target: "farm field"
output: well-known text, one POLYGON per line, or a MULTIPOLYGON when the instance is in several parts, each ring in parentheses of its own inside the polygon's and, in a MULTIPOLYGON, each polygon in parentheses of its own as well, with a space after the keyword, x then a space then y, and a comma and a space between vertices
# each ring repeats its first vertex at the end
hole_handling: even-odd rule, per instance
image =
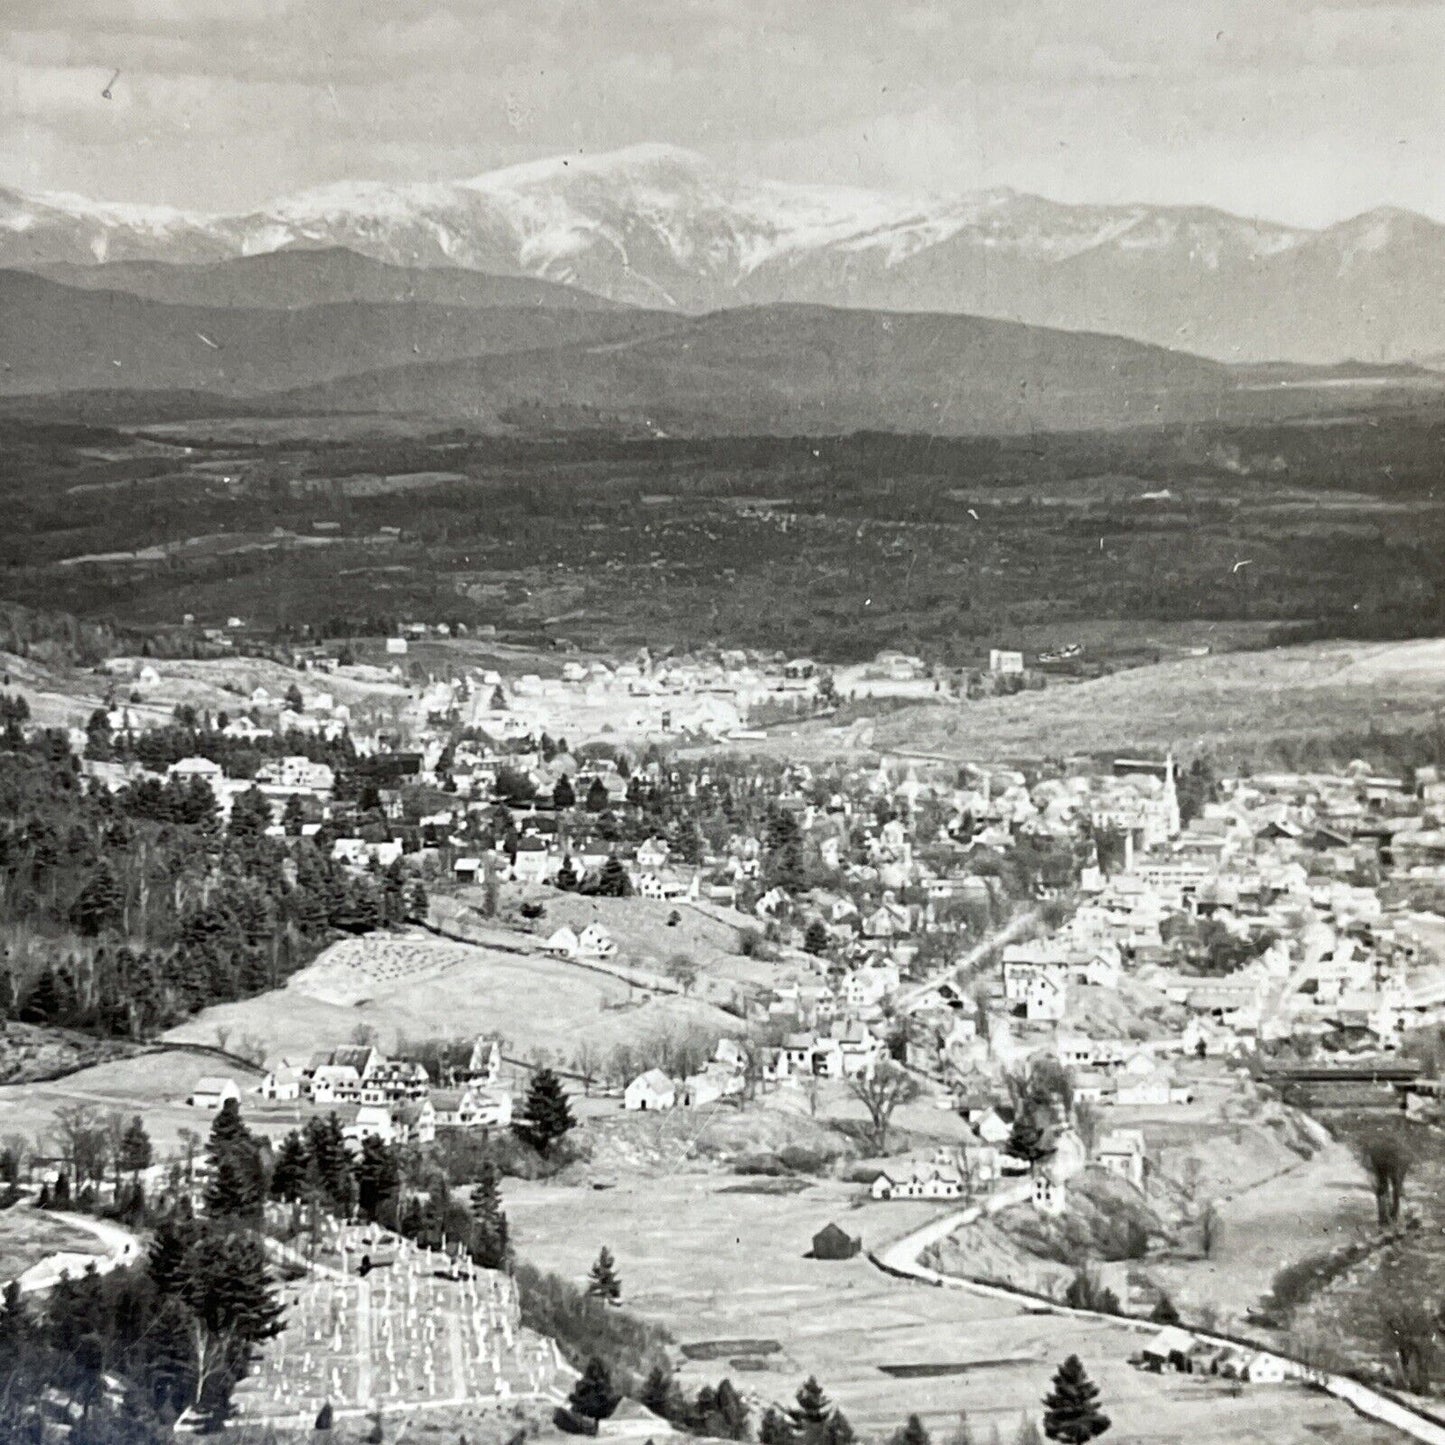
POLYGON ((606 1191, 508 1181, 505 1199, 520 1257, 580 1281, 603 1244, 616 1255, 627 1307, 666 1326, 680 1345, 717 1343, 720 1358, 685 1363, 679 1375, 686 1389, 728 1376, 763 1402, 788 1399, 806 1374, 814 1373, 858 1428, 890 1430, 915 1410, 935 1433, 946 1432, 964 1409, 974 1430, 997 1423, 1007 1439, 1024 1408, 1035 1409, 1057 1361, 1077 1351, 1100 1387, 1117 1438, 1141 1445, 1190 1442, 1304 1445, 1324 1440, 1380 1445, 1402 1437, 1358 1420, 1344 1405, 1293 1388, 1255 1389, 1233 1398, 1216 1382, 1140 1374, 1125 1363, 1138 1337, 1126 1327, 1033 1315, 1006 1301, 915 1285, 885 1275, 861 1256, 841 1263, 805 1259, 812 1233, 831 1219, 862 1238, 865 1250, 905 1232, 937 1212, 925 1204, 860 1204, 858 1188, 824 1181, 790 1194, 757 1192, 757 1185, 723 1176, 680 1173, 630 1181, 606 1191), (884 1373, 883 1366, 971 1365, 962 1373, 907 1379, 884 1373), (746 1365, 734 1365, 728 1340, 746 1365), (779 1346, 764 1354, 756 1341, 779 1346))

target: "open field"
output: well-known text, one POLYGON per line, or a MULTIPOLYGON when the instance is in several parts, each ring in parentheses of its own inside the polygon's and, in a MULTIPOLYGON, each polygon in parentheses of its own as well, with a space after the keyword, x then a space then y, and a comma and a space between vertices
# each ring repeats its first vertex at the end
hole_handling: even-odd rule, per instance
POLYGON ((996 1421, 1008 1439, 1023 1408, 1035 1410, 1056 1362, 1077 1351, 1100 1386, 1104 1404, 1115 1420, 1114 1437, 1142 1445, 1188 1440, 1216 1445, 1314 1445, 1322 1439, 1381 1445, 1401 1437, 1358 1420, 1344 1406, 1293 1388, 1247 1390, 1235 1399, 1217 1382, 1140 1374, 1125 1363, 1138 1337, 1121 1326, 1035 1316, 1008 1302, 920 1286, 886 1276, 861 1257, 841 1263, 805 1259, 812 1233, 832 1219, 873 1247, 936 1213, 923 1204, 856 1204, 860 1190, 835 1182, 817 1183, 789 1195, 737 1192, 735 1179, 681 1173, 631 1181, 605 1191, 508 1181, 506 1203, 521 1257, 580 1281, 603 1244, 616 1255, 626 1306, 665 1325, 680 1343, 775 1340, 781 1348, 766 1355, 735 1346, 748 1365, 740 1370, 725 1345, 720 1359, 684 1363, 679 1376, 690 1389, 727 1375, 762 1402, 787 1400, 806 1375, 814 1372, 858 1428, 890 1430, 915 1410, 935 1432, 946 1432, 962 1409, 976 1430, 996 1421), (964 1372, 909 1379, 884 1373, 884 1366, 971 1364, 964 1372))
POLYGON ((0 1212, 0 1282, 8 1282, 45 1257, 56 1252, 70 1252, 103 1256, 106 1252, 95 1233, 81 1228, 64 1218, 35 1208, 27 1202, 22 1202, 0 1212))
POLYGON ((1279 759, 1287 750, 1329 745, 1334 738, 1432 726, 1445 677, 1445 640, 1423 639, 1392 643, 1332 642, 1177 659, 1080 683, 1054 682, 1043 690, 965 702, 903 708, 865 724, 841 731, 816 724, 779 727, 757 750, 794 756, 826 756, 844 752, 874 752, 965 760, 1012 760, 1126 752, 1209 751, 1222 763, 1260 764, 1279 759))
MULTIPOLYGON (((227 1075, 235 1079, 244 1091, 259 1079, 259 1071, 203 1053, 179 1050, 143 1054, 90 1067, 49 1082, 0 1086, 0 1135, 19 1132, 31 1140, 51 1137, 56 1109, 66 1105, 92 1105, 98 1113, 120 1111, 128 1117, 141 1112, 147 1129, 160 1152, 172 1152, 181 1129, 190 1129, 205 1137, 214 1115, 185 1105, 185 1100, 198 1078, 209 1075, 227 1075)), ((245 1103, 249 1123, 262 1124, 266 1110, 257 1115, 256 1103, 245 1103)), ((53 1143, 41 1149, 42 1153, 54 1152, 53 1143)))
POLYGON ((522 1058, 542 1050, 568 1057, 584 1039, 601 1051, 622 1040, 635 1041, 665 1029, 694 1024, 735 1032, 737 1021, 699 1000, 649 996, 608 975, 545 956, 422 939, 411 946, 428 964, 414 975, 405 970, 378 978, 351 969, 339 980, 333 961, 337 948, 350 960, 369 947, 392 958, 399 944, 391 935, 376 935, 374 943, 348 939, 290 978, 286 987, 247 1000, 208 1008, 166 1034, 167 1040, 215 1043, 217 1027, 260 1040, 268 1059, 304 1059, 317 1050, 347 1043, 359 1025, 374 1029, 383 1048, 393 1048, 398 1038, 465 1037, 486 1033, 505 1039, 508 1053, 522 1058))

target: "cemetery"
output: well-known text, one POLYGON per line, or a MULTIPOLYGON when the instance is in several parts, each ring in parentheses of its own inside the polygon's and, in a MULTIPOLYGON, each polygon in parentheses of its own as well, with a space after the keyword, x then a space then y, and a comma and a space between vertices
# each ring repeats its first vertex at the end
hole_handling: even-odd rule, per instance
POLYGON ((574 1377, 551 1340, 520 1328, 516 1287, 510 1277, 422 1247, 373 1226, 345 1225, 323 1220, 316 1247, 305 1255, 272 1241, 273 1251, 281 1261, 286 1329, 262 1350, 256 1366, 235 1395, 238 1418, 243 1422, 308 1425, 327 1402, 337 1414, 536 1400, 560 1402, 574 1377), (304 1277, 284 1279, 304 1266, 304 1277))

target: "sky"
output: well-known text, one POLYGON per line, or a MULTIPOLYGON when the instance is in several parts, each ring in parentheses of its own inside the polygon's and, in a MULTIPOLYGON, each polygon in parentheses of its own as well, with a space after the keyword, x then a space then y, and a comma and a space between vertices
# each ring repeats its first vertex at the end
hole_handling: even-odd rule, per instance
POLYGON ((950 194, 1004 185, 1066 201, 1196 204, 1316 226, 1386 203, 1445 216, 1445 0, 754 0, 63 0, 6 0, 0 48, 0 184, 215 211, 241 211, 276 196, 339 180, 430 180, 466 177, 516 161, 656 140, 693 148, 743 172, 789 180, 950 194))

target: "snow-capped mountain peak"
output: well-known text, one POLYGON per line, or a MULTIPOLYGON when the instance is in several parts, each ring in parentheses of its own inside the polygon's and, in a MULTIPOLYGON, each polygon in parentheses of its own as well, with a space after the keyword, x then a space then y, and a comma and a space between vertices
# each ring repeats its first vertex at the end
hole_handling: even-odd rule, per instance
POLYGON ((213 261, 298 247, 341 247, 397 265, 462 267, 562 282, 626 302, 694 309, 783 300, 903 310, 963 311, 1078 329, 1106 330, 1230 359, 1426 355, 1445 349, 1445 313, 1435 280, 1445 259, 1445 228, 1413 213, 1382 209, 1319 231, 1242 218, 1204 207, 1068 205, 1003 188, 968 195, 906 194, 736 176, 703 154, 671 145, 641 144, 610 152, 566 154, 509 166, 455 182, 343 182, 305 191, 241 214, 212 216, 174 209, 0 190, 0 265, 121 260, 213 261))

